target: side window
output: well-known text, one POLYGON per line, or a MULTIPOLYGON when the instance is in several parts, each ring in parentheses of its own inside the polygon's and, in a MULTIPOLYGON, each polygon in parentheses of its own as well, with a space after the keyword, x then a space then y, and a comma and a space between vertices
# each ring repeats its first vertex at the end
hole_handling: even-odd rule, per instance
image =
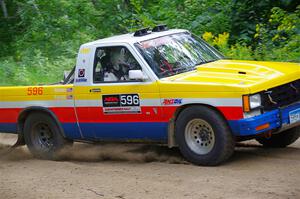
POLYGON ((130 81, 128 76, 129 70, 141 70, 139 63, 135 59, 128 49, 125 47, 119 46, 114 47, 101 47, 96 49, 94 65, 94 83, 101 82, 126 82, 130 81))

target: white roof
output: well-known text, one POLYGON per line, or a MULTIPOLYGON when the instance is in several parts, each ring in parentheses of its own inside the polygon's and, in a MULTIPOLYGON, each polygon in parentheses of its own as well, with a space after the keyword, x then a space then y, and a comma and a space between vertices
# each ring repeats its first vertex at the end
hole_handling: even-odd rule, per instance
POLYGON ((114 36, 98 40, 84 44, 84 46, 88 46, 100 44, 117 43, 130 43, 130 44, 147 40, 163 36, 178 33, 187 32, 187 30, 181 29, 170 29, 170 30, 158 32, 152 32, 149 34, 142 36, 134 36, 134 33, 130 33, 121 35, 114 36))

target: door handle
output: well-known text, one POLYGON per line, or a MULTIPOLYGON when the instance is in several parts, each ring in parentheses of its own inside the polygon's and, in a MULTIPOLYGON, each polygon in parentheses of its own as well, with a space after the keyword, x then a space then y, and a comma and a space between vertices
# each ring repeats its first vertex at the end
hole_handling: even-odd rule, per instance
POLYGON ((101 92, 101 89, 99 88, 93 88, 95 89, 90 89, 90 92, 101 92))

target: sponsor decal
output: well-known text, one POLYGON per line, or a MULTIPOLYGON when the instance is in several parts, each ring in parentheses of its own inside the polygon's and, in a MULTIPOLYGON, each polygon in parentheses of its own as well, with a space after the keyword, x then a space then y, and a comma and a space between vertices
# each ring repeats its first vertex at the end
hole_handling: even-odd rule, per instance
POLYGON ((103 95, 102 102, 103 100, 103 107, 120 107, 120 95, 103 95))
POLYGON ((87 79, 85 78, 79 78, 81 79, 76 79, 77 84, 78 83, 83 82, 87 82, 87 79))
POLYGON ((164 99, 163 101, 163 105, 177 105, 182 104, 182 99, 164 99))
POLYGON ((61 88, 56 88, 55 87, 54 92, 60 93, 64 93, 66 90, 67 89, 61 88))
POLYGON ((56 100, 72 100, 73 99, 73 95, 55 95, 54 98, 56 100))
POLYGON ((74 81, 78 83, 83 82, 87 82, 87 78, 83 78, 85 77, 85 69, 78 69, 78 79, 77 79, 74 81))
POLYGON ((122 94, 118 95, 103 95, 102 98, 103 108, 103 112, 106 114, 115 114, 134 113, 140 113, 141 111, 139 95, 137 94, 122 94))
POLYGON ((114 107, 108 108, 110 107, 104 107, 103 110, 104 113, 107 114, 117 114, 132 113, 139 113, 141 112, 141 108, 139 107, 114 107))
POLYGON ((78 77, 80 78, 85 77, 85 69, 78 69, 78 77))
POLYGON ((54 92, 59 93, 72 92, 73 90, 73 88, 66 88, 68 89, 64 88, 54 88, 54 92))
POLYGON ((66 96, 64 95, 55 95, 54 98, 56 100, 66 100, 66 96))
POLYGON ((82 48, 80 51, 81 54, 87 54, 91 51, 90 48, 82 48))

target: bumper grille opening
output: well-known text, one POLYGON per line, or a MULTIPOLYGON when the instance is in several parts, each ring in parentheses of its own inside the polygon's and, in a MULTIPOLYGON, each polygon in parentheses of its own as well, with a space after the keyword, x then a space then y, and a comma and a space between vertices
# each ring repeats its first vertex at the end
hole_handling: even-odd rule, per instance
POLYGON ((286 106, 294 103, 298 101, 300 101, 300 79, 295 81, 294 81, 280 86, 269 89, 261 93, 263 109, 266 111, 272 110, 277 108, 286 106))

